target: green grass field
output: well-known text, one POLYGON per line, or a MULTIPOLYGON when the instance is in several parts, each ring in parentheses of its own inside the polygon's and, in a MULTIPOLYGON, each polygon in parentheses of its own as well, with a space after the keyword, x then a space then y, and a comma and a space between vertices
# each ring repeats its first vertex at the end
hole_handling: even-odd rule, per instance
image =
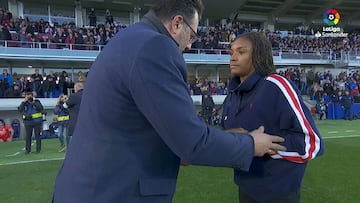
MULTIPOLYGON (((325 139, 325 143, 326 151, 324 156, 310 162, 305 178, 301 196, 302 202, 307 203, 353 203, 360 202, 360 159, 357 157, 360 152, 360 120, 351 121, 335 120, 337 121, 327 120, 323 121, 317 121, 317 125, 322 135, 325 139)), ((51 201, 53 186, 56 175, 65 154, 57 152, 59 143, 57 139, 43 140, 43 149, 41 154, 36 154, 24 155, 23 151, 24 141, 16 141, 9 143, 0 143, 0 202, 5 203, 47 203, 51 201)), ((237 190, 232 180, 232 170, 228 168, 200 167, 193 166, 181 167, 179 176, 176 194, 174 198, 174 203, 233 203, 237 202, 237 190)))

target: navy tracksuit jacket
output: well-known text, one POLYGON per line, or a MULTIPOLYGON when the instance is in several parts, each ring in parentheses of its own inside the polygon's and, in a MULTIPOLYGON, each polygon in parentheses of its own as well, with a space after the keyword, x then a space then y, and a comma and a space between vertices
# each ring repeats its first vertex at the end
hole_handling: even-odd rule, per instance
POLYGON ((321 137, 315 125, 309 110, 302 101, 302 99, 287 79, 278 75, 271 75, 265 78, 256 73, 252 73, 242 84, 236 76, 230 81, 229 88, 230 92, 224 103, 223 124, 225 129, 234 128, 243 128, 249 131, 254 130, 260 126, 264 126, 266 133, 283 137, 286 141, 282 143, 287 148, 287 152, 280 152, 272 157, 268 156, 254 158, 251 166, 249 172, 238 170, 234 170, 234 180, 241 190, 260 202, 264 202, 273 198, 293 192, 300 188, 306 167, 308 161, 322 154, 324 149, 321 137))

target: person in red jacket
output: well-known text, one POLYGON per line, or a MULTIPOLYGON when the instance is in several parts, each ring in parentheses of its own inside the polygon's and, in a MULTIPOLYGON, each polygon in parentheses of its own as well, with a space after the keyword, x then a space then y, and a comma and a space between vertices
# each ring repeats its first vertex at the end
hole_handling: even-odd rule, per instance
POLYGON ((0 119, 0 142, 5 142, 12 141, 12 138, 14 134, 14 131, 11 126, 5 124, 4 120, 2 119, 0 119))

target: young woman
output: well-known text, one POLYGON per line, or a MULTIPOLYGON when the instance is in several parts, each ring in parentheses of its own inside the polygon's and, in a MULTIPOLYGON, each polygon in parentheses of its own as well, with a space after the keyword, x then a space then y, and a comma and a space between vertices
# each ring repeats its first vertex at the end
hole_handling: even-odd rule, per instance
POLYGON ((234 179, 239 188, 239 202, 244 203, 265 202, 278 203, 282 202, 293 203, 300 201, 300 188, 308 161, 322 154, 324 149, 322 141, 309 110, 304 104, 300 94, 286 78, 276 74, 273 59, 271 44, 262 33, 251 33, 240 35, 231 45, 230 71, 233 77, 229 84, 229 94, 224 102, 223 123, 225 129, 243 128, 250 132, 260 126, 264 126, 266 133, 282 136, 286 140, 281 144, 287 147, 286 151, 270 151, 265 156, 253 158, 249 171, 235 170, 234 179))

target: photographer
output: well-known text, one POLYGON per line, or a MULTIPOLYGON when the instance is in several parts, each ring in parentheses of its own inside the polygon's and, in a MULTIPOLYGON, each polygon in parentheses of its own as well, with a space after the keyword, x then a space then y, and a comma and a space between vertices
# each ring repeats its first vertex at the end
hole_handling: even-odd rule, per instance
POLYGON ((26 132, 26 139, 25 150, 26 148, 25 154, 29 154, 31 151, 31 142, 32 134, 33 130, 34 130, 36 142, 36 153, 40 153, 41 149, 41 141, 40 134, 42 126, 42 118, 43 106, 39 100, 34 98, 34 96, 32 92, 28 92, 25 94, 25 98, 18 108, 19 112, 22 113, 22 117, 23 119, 26 132))
POLYGON ((66 145, 68 146, 70 139, 68 127, 69 123, 69 113, 68 109, 64 108, 63 105, 67 100, 67 96, 62 94, 62 95, 59 96, 58 101, 54 110, 54 114, 55 114, 59 117, 57 117, 59 130, 58 137, 59 137, 60 145, 59 152, 61 152, 65 151, 64 134, 65 129, 66 131, 66 145))

